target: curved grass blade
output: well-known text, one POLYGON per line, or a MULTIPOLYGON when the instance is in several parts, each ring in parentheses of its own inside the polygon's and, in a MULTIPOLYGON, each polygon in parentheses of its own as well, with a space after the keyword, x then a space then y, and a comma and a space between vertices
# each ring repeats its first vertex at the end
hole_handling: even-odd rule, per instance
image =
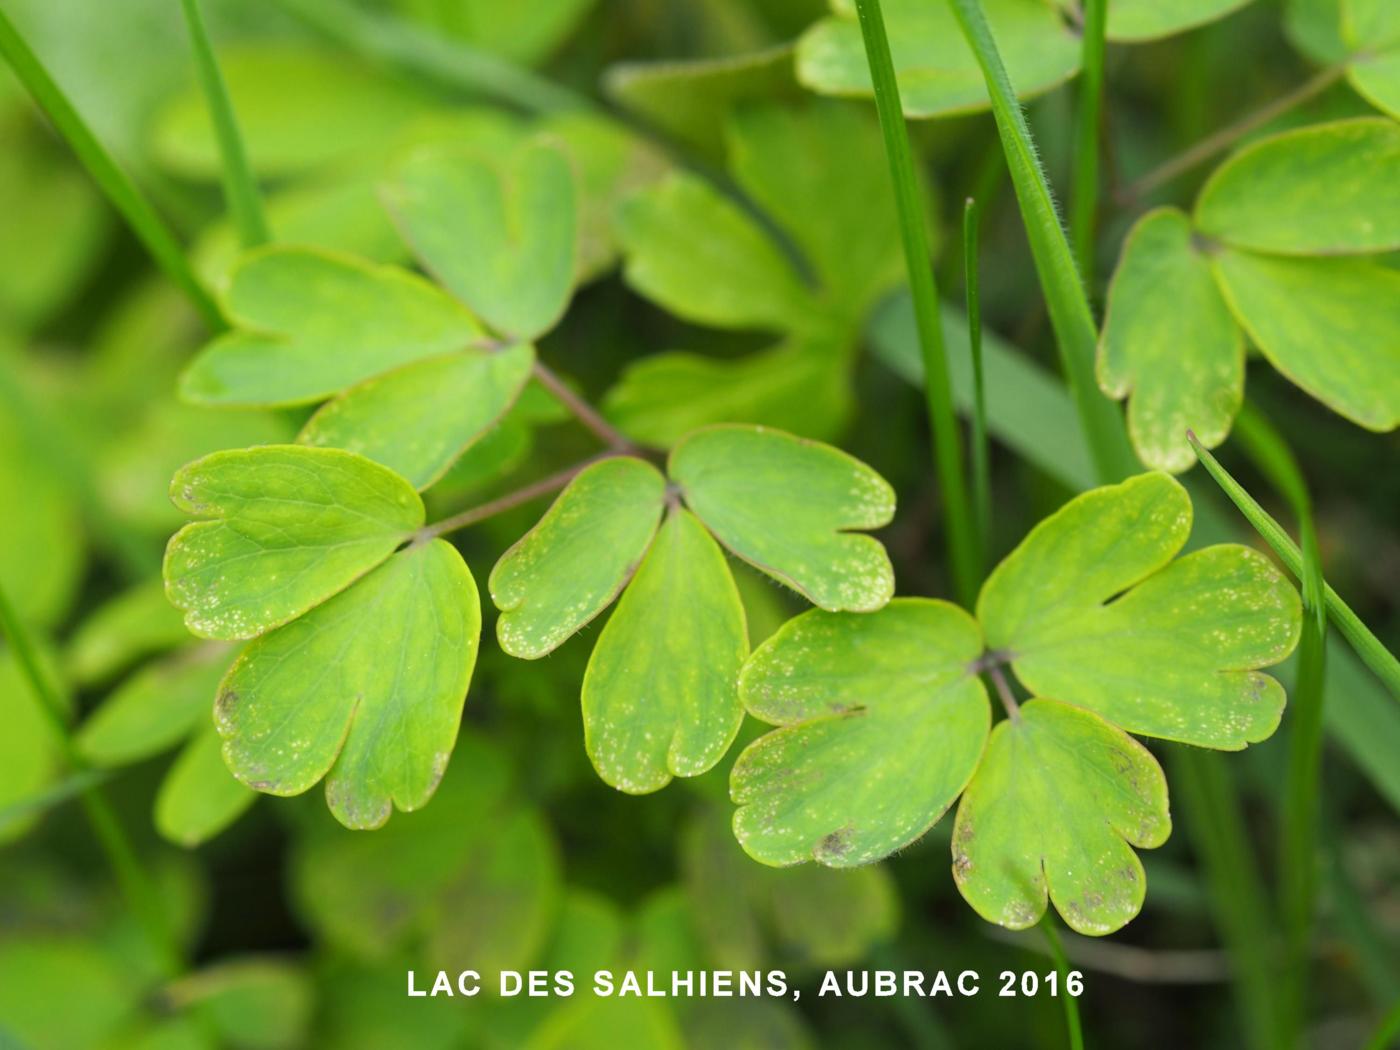
POLYGON ((4 12, 0 9, 0 52, 112 204, 122 216, 160 267, 191 301, 212 331, 222 331, 227 327, 213 299, 196 276, 179 243, 149 202, 95 136, 4 12))
POLYGON ((1078 88, 1078 105, 1075 124, 1074 167, 1070 213, 1071 239, 1077 264, 1083 279, 1092 286, 1095 267, 1095 245, 1099 192, 1099 140, 1104 80, 1105 38, 1107 15, 1107 0, 1085 0, 1083 7, 1081 77, 1078 88))
MULTIPOLYGON (((1061 1001, 1065 1013, 1068 1042, 1071 1050, 1084 1050, 1084 1045, 1081 1021, 1075 997, 1068 993, 1067 986, 1069 973, 1067 960, 1060 938, 1056 929, 1056 921, 1053 914, 1047 910, 1041 926, 1059 977, 1058 997, 1061 1001)), ((1092 5, 1096 0, 1089 0, 1092 5)))
POLYGON ((979 283, 979 208, 976 200, 970 196, 965 202, 963 235, 967 321, 973 384, 971 463, 972 471, 973 505, 976 518, 977 533, 981 538, 980 549, 979 577, 984 577, 987 565, 987 552, 991 538, 990 460, 987 430, 979 283))

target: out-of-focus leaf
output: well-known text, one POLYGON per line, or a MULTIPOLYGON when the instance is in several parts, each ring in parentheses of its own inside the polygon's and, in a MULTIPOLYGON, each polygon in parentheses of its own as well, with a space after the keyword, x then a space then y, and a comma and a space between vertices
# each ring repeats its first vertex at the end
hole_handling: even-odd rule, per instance
POLYGON ((1108 6, 1106 33, 1109 39, 1116 42, 1142 42, 1176 34, 1222 18, 1247 4, 1251 0, 1114 0, 1108 6))
POLYGON ((466 149, 422 149, 401 161, 384 193, 409 246, 441 283, 498 331, 520 340, 532 339, 553 327, 565 310, 573 284, 577 244, 577 195, 569 162, 562 151, 544 142, 525 146, 505 161, 482 156, 466 149))
POLYGON ((1146 465, 1179 473, 1194 464, 1196 458, 1185 436, 1191 428, 1204 445, 1214 447, 1226 438, 1243 398, 1245 367, 1243 338, 1217 287, 1208 258, 1194 247, 1189 218, 1176 209, 1159 209, 1143 217, 1130 231, 1110 287, 1097 367, 1100 388, 1114 398, 1128 398, 1128 430, 1137 454, 1146 465))
POLYGON ((1341 63, 1348 55, 1348 46, 1341 38, 1341 0, 1285 0, 1283 28, 1291 43, 1308 57, 1321 64, 1341 63))
POLYGON ((547 655, 595 617, 616 597, 645 553, 656 530, 664 504, 665 478, 646 462, 632 457, 613 457, 586 468, 574 478, 536 526, 501 556, 489 577, 489 591, 501 614, 497 621, 497 637, 505 652, 525 660, 547 655))
POLYGON ((617 233, 626 255, 624 276, 630 286, 680 318, 717 327, 757 328, 782 331, 810 327, 817 308, 812 296, 778 248, 752 218, 695 176, 676 173, 625 200, 618 210, 617 233))
POLYGON ((524 65, 534 65, 549 57, 588 13, 597 0, 532 0, 506 5, 489 0, 396 0, 397 5, 405 11, 454 37, 459 37, 476 46, 524 65))
POLYGON ((429 282, 397 268, 373 265, 323 251, 273 246, 246 254, 233 272, 223 296, 223 307, 236 329, 210 342, 187 367, 180 380, 181 396, 196 403, 219 405, 295 405, 319 400, 363 380, 414 360, 458 350, 477 342, 483 333, 472 315, 429 282))
MULTIPOLYGON (((0 812, 42 791, 59 771, 62 759, 61 747, 26 674, 8 645, 0 645, 0 724, 5 728, 0 734, 0 812)), ((24 834, 38 817, 37 813, 16 811, 0 825, 0 844, 24 834)), ((50 681, 61 681, 55 676, 53 662, 46 652, 41 652, 50 681)))
POLYGON ((191 849, 216 836, 231 824, 256 801, 257 794, 234 778, 222 759, 222 741, 211 719, 202 724, 181 751, 167 773, 157 793, 154 815, 155 827, 165 839, 191 849))
POLYGON ((1201 192, 1196 205, 1195 220, 1201 231, 1236 248, 1287 254, 1343 254, 1400 249, 1400 125, 1387 118, 1360 118, 1310 126, 1282 133, 1247 146, 1218 168, 1201 192))
POLYGON ((165 595, 163 581, 154 579, 122 592, 98 607, 81 622, 67 647, 66 668, 76 684, 87 685, 105 680, 140 658, 167 650, 188 641, 189 636, 180 611, 170 604, 165 595))
POLYGON ((990 650, 1008 653, 1016 676, 1033 694, 1085 707, 1128 731, 1217 749, 1236 750, 1269 737, 1278 725, 1285 699, 1281 684, 1256 669, 1282 662, 1298 642, 1302 607, 1296 591, 1266 557, 1249 548, 1221 543, 1172 561, 1189 536, 1193 508, 1184 489, 1167 475, 1153 472, 1081 494, 1038 525, 990 575, 978 599, 977 612, 990 650))
POLYGON ((306 1045, 314 1002, 310 980, 300 967, 290 962, 273 958, 242 957, 222 961, 179 979, 165 989, 165 996, 180 1007, 198 1009, 218 1033, 223 1044, 242 1050, 290 1050, 306 1045))
POLYGON ((17 1047, 62 1050, 97 1050, 110 1045, 139 1003, 140 988, 134 985, 130 973, 89 939, 53 934, 5 939, 0 948, 0 1035, 17 1041, 17 1047), (71 995, 74 988, 82 988, 81 996, 71 995))
POLYGON ((327 804, 338 819, 351 828, 376 828, 387 821, 394 807, 406 812, 423 807, 433 795, 450 759, 476 656, 480 630, 480 606, 475 584, 457 549, 441 539, 403 549, 345 591, 249 645, 222 681, 215 714, 229 767, 238 779, 254 789, 280 795, 300 794, 325 777, 327 804))
MULTIPOLYGON (((986 109, 990 104, 981 70, 965 42, 946 0, 890 0, 882 5, 904 114, 912 118, 943 116, 986 109)), ((1012 82, 1022 98, 1040 94, 1066 81, 1079 71, 1080 45, 1053 7, 1041 0, 984 0, 982 5, 1012 82)), ((819 94, 868 97, 873 92, 854 0, 831 0, 833 14, 817 22, 798 42, 797 71, 799 81, 819 94)))
POLYGON ((681 1019, 687 1050, 813 1050, 820 1045, 802 1013, 790 1004, 779 1001, 757 999, 705 999, 696 1001, 681 1019))
POLYGON ((427 488, 437 481, 463 452, 483 436, 510 408, 529 379, 536 355, 530 345, 519 345, 496 351, 468 351, 415 362, 356 385, 322 407, 308 422, 297 439, 303 444, 347 449, 389 467, 419 489, 427 488))
POLYGON ((744 610, 722 551, 702 525, 687 510, 676 508, 661 527, 598 640, 583 681, 582 693, 585 745, 598 775, 614 788, 638 794, 661 789, 675 776, 691 777, 706 772, 722 758, 733 741, 743 717, 737 689, 738 672, 748 652, 744 610))
POLYGON ((738 808, 733 829, 747 853, 766 864, 787 865, 813 859, 833 867, 851 867, 882 858, 921 836, 941 817, 973 775, 990 725, 990 708, 984 687, 970 667, 984 649, 981 630, 969 615, 949 603, 920 599, 897 599, 883 610, 864 616, 841 616, 815 609, 793 620, 755 651, 740 680, 741 697, 750 714, 779 728, 750 745, 735 762, 730 791, 738 808))
POLYGON ((1370 430, 1388 431, 1400 424, 1400 272, 1367 260, 1332 258, 1287 258, 1226 249, 1216 256, 1214 267, 1228 303, 1252 341, 1281 373, 1334 411, 1370 430))
POLYGON ((961 894, 986 920, 1017 930, 1036 924, 1045 912, 1047 896, 1072 930, 1095 937, 1120 929, 1139 912, 1145 893, 1145 874, 1133 847, 1152 848, 1163 844, 1170 832, 1166 782, 1159 765, 1146 748, 1090 711, 1052 700, 1035 699, 1021 706, 1019 716, 1000 722, 991 734, 986 754, 959 806, 953 841, 953 874, 961 894))
POLYGON ((686 1043, 670 1011, 659 1001, 645 998, 584 995, 550 1017, 524 1044, 524 1050, 614 1050, 620 1045, 633 1050, 685 1050, 686 1043))
MULTIPOLYGON (((254 172, 263 176, 287 176, 378 148, 430 102, 420 90, 357 62, 343 53, 322 51, 299 43, 280 41, 243 44, 222 49, 219 58, 254 172)), ((169 170, 188 177, 215 180, 222 168, 219 149, 202 92, 194 83, 167 102, 153 124, 150 145, 152 153, 169 170)))
POLYGON ((1388 0, 1341 0, 1341 34, 1347 45, 1355 54, 1348 66, 1348 78, 1355 90, 1381 109, 1400 119, 1400 10, 1388 0))
POLYGON ((182 468, 171 482, 171 497, 185 513, 204 519, 187 525, 170 540, 165 559, 166 594, 173 604, 186 611, 186 625, 199 636, 228 639, 250 638, 296 618, 341 590, 385 560, 425 519, 421 499, 409 484, 387 468, 345 451, 297 446, 266 446, 213 453, 182 468))
POLYGON ((701 430, 675 446, 669 457, 669 472, 690 508, 731 552, 800 593, 825 610, 870 611, 882 607, 894 593, 893 569, 881 543, 854 531, 883 527, 894 515, 893 489, 871 468, 835 448, 764 428, 726 425, 701 430))

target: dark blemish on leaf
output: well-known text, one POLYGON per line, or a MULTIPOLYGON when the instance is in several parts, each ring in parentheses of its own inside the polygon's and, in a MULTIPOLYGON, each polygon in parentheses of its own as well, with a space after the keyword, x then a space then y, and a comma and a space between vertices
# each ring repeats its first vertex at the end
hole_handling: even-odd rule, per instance
POLYGON ((838 829, 828 834, 821 839, 816 852, 819 857, 839 857, 845 855, 850 849, 850 840, 851 828, 848 826, 838 829))
POLYGON ((247 786, 257 791, 264 792, 272 792, 277 786, 276 781, 272 780, 251 780, 246 782, 247 786))
POLYGON ((233 690, 226 690, 218 695, 216 699, 215 712, 217 718, 224 719, 231 716, 240 699, 240 694, 233 690))

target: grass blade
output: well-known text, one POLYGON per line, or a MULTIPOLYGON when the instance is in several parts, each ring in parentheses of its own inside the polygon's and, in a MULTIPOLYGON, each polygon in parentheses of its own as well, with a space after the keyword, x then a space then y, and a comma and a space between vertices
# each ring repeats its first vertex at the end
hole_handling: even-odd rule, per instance
MULTIPOLYGON (((1303 579, 1304 555, 1279 524, 1258 504, 1199 442, 1193 433, 1188 433, 1189 440, 1207 471, 1289 570, 1298 578, 1303 579)), ((1386 686, 1396 699, 1400 699, 1400 663, 1330 586, 1323 583, 1325 605, 1330 619, 1360 658, 1386 686)))
POLYGON ((251 248, 268 242, 271 238, 258 187, 252 172, 227 87, 213 51, 197 0, 181 0, 200 82, 216 135, 221 159, 221 177, 227 206, 243 247, 251 248))
POLYGON ((979 281, 979 209, 974 198, 969 197, 965 204, 963 234, 967 324, 973 382, 972 431, 971 455, 973 500, 977 532, 982 537, 979 576, 986 574, 987 549, 990 544, 992 512, 991 508, 989 443, 987 434, 985 384, 983 363, 979 281))
POLYGON ((1076 998, 1068 993, 1067 988, 1069 973, 1068 961, 1056 928, 1052 911, 1048 909, 1040 925, 1044 934, 1059 977, 1058 997, 1062 1004, 1065 1014, 1068 1044, 1072 1050, 1083 1050, 1084 1046, 1081 1021, 1076 998))
POLYGON ((879 0, 855 0, 874 89, 876 105, 892 179, 924 367, 924 391, 934 440, 933 447, 942 499, 951 565, 957 596, 968 607, 974 602, 980 581, 979 537, 974 533, 961 456, 961 442, 953 404, 939 302, 931 263, 926 222, 879 0))
POLYGON ((1296 680, 1289 705, 1288 760, 1280 809, 1280 835, 1278 847, 1279 891, 1288 985, 1281 997, 1287 1038, 1296 1042, 1303 1019, 1308 988, 1307 971, 1317 882, 1319 809, 1327 622, 1320 554, 1308 487, 1286 441, 1260 412, 1247 404, 1236 420, 1234 435, 1250 458, 1292 505, 1302 539, 1304 618, 1296 680))
POLYGON ((210 328, 215 331, 223 330, 226 325, 213 299, 197 278, 178 242, 160 217, 133 182, 97 139, 4 12, 0 9, 0 52, 37 103, 44 111, 102 191, 128 224, 158 265, 192 302, 210 328))
POLYGON ((1076 262, 1084 281, 1093 286, 1099 191, 1099 138, 1103 96, 1107 0, 1085 0, 1083 7, 1082 40, 1082 57, 1075 130, 1074 169, 1070 212, 1071 238, 1076 262))
POLYGON ((983 72, 991 100, 992 109, 1020 207, 1066 376, 1100 482, 1116 481, 1140 469, 1129 445, 1121 411, 1098 391, 1094 375, 1097 335, 1094 319, 1030 132, 978 0, 950 0, 955 16, 983 72))

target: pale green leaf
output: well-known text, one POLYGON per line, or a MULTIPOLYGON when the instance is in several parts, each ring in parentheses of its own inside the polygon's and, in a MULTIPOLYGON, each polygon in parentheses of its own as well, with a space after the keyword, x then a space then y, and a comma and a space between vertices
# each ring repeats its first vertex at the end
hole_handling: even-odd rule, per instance
POLYGON ((799 110, 768 105, 740 110, 730 122, 730 165, 739 184, 791 237, 810 262, 822 286, 824 297, 844 316, 857 323, 874 300, 903 281, 905 275, 899 225, 886 167, 869 161, 884 149, 874 115, 854 106, 830 103, 799 110))
POLYGON ((496 351, 467 351, 418 361, 363 382, 323 406, 306 424, 297 440, 306 445, 344 448, 387 466, 421 490, 438 481, 458 457, 488 431, 509 410, 529 379, 536 355, 530 345, 519 345, 496 351))
POLYGON ((225 959, 168 984, 161 992, 173 1006, 195 1009, 219 1034, 222 1044, 252 1050, 293 1050, 307 1045, 315 998, 309 977, 297 964, 279 959, 247 956, 225 959))
POLYGON ((100 605, 79 624, 67 647, 66 666, 75 683, 88 685, 108 679, 140 658, 170 649, 187 641, 189 636, 180 611, 170 604, 165 595, 163 580, 153 579, 122 592, 100 605))
POLYGON ((685 1050, 686 1043, 671 1013, 663 1003, 647 998, 583 995, 552 1015, 525 1041, 524 1050, 615 1050, 620 1046, 631 1050, 685 1050))
POLYGON ((886 604, 894 593, 893 571, 887 554, 878 540, 850 531, 880 528, 893 518, 896 496, 887 482, 868 466, 832 447, 761 427, 717 426, 697 432, 677 445, 669 456, 669 472, 692 510, 730 551, 829 611, 872 611, 886 604))
POLYGON ((573 284, 577 243, 577 194, 569 161, 560 149, 540 143, 525 146, 507 159, 496 160, 462 148, 424 148, 411 154, 397 166, 383 193, 404 237, 427 270, 493 328, 518 340, 530 340, 553 327, 565 310, 573 284))
POLYGON ((550 56, 594 6, 597 0, 526 0, 506 5, 490 0, 395 0, 398 7, 454 37, 523 65, 534 65, 550 56))
POLYGON ((1018 717, 1001 722, 993 731, 982 762, 960 803, 953 835, 953 874, 961 894, 984 919, 1016 930, 1039 922, 1048 898, 1073 930, 1092 937, 1117 931, 1139 912, 1145 893, 1145 874, 1133 847, 1152 848, 1162 845, 1171 831, 1166 782, 1158 763, 1141 744, 1089 711, 1056 701, 1037 699, 1022 705, 1018 717))
POLYGON ((684 351, 667 351, 629 363, 604 400, 605 415, 627 436, 650 447, 669 448, 697 429, 720 423, 759 424, 821 441, 838 435, 852 411, 851 346, 833 338, 798 337, 736 359, 722 359, 684 351))
POLYGON ((405 812, 425 806, 437 787, 451 755, 478 647, 480 612, 476 587, 459 553, 445 541, 435 540, 402 550, 350 588, 248 646, 222 682, 215 715, 224 744, 224 758, 237 778, 254 789, 278 795, 299 795, 325 776, 327 803, 337 819, 352 829, 379 827, 396 807, 405 812))
POLYGON ((1400 9, 1390 0, 1341 0, 1342 23, 1340 32, 1354 55, 1348 67, 1348 78, 1355 90, 1381 109, 1400 119, 1400 9))
POLYGON ((82 725, 74 739, 81 753, 96 767, 123 766, 162 752, 188 736, 199 725, 212 725, 213 702, 220 682, 233 656, 227 645, 212 643, 180 651, 141 669, 124 681, 82 725))
POLYGON ((217 337, 194 358, 181 377, 181 396, 196 403, 226 405, 295 405, 319 400, 363 380, 414 360, 457 350, 480 341, 483 333, 473 317, 452 299, 421 278, 394 267, 377 266, 318 250, 273 246, 248 253, 234 269, 221 302, 236 331, 217 337))
POLYGON ((866 957, 874 946, 892 939, 898 930, 899 891, 887 867, 880 865, 868 865, 848 870, 831 870, 811 865, 777 871, 761 870, 773 912, 773 935, 779 947, 779 958, 795 958, 810 966, 831 967, 854 964, 866 957))
POLYGON ((1333 410, 1369 430, 1388 431, 1400 424, 1400 272, 1362 259, 1292 259, 1227 250, 1216 256, 1215 269, 1230 307, 1253 342, 1282 374, 1333 410))
POLYGON ((711 326, 784 330, 810 326, 817 305, 782 252, 752 218, 697 177, 679 172, 623 201, 617 213, 617 232, 626 256, 624 278, 634 290, 681 318, 711 326))
POLYGON ((675 776, 694 776, 707 771, 725 755, 744 718, 736 684, 748 650, 744 610, 721 549, 689 511, 677 507, 665 521, 597 641, 583 682, 582 701, 586 749, 601 779, 628 793, 646 793, 663 787, 675 776))
POLYGON ((1400 249, 1400 124, 1385 118, 1356 118, 1287 131, 1252 144, 1235 154, 1212 175, 1197 200, 1195 220, 1201 231, 1236 248, 1288 254, 1341 254, 1400 249))
MULTIPOLYGON (((982 72, 966 44, 946 0, 888 0, 882 6, 891 46, 897 84, 905 115, 916 118, 952 115, 986 109, 990 105, 982 72)), ((1051 4, 1038 0, 984 0, 982 5, 1010 77, 1020 97, 1036 96, 1062 83, 1079 72, 1080 45, 1051 4)), ((853 0, 832 0, 833 15, 816 23, 798 42, 797 67, 799 81, 820 94, 869 97, 873 90, 853 0)))
MULTIPOLYGON (((257 794, 235 779, 223 761, 221 740, 213 721, 209 718, 194 734, 176 758, 161 784, 155 801, 154 824, 164 838, 186 848, 192 848, 216 837, 256 802, 257 794)), ((211 703, 200 712, 205 714, 213 708, 211 703)))
POLYGON ((1285 0, 1284 13, 1284 30, 1291 43, 1306 56, 1321 64, 1340 63, 1347 58, 1349 49, 1341 37, 1341 0, 1285 0))
POLYGON ((497 637, 508 654, 524 659, 536 659, 551 652, 589 622, 616 597, 647 550, 662 514, 666 481, 651 465, 633 457, 611 457, 580 471, 532 530, 503 554, 490 575, 488 589, 498 610, 497 637))
POLYGON ((1108 15, 1106 29, 1107 37, 1114 42, 1142 42, 1172 35, 1219 19, 1246 5, 1251 0, 1112 0, 1107 6, 1108 15))
POLYGON ((165 556, 166 593, 172 603, 185 611, 187 627, 198 636, 227 639, 250 638, 293 619, 335 594, 385 559, 425 521, 422 501, 408 483, 388 469, 350 452, 295 446, 266 446, 214 453, 182 468, 171 482, 171 497, 184 512, 205 519, 186 525, 171 540, 165 556))
POLYGON ((141 995, 129 969, 90 938, 69 933, 54 932, 41 935, 21 933, 7 937, 0 947, 0 1037, 12 1047, 63 1050, 98 1050, 109 1047, 128 1023, 141 995), (84 990, 76 1006, 54 1008, 77 988, 84 990))
MULTIPOLYGON (((354 60, 342 52, 329 52, 286 41, 253 43, 222 49, 219 59, 253 168, 259 175, 286 176, 375 149, 430 102, 427 94, 354 60)), ((221 156, 204 97, 192 77, 190 87, 170 100, 156 117, 151 135, 151 150, 159 162, 177 174, 214 180, 221 173, 221 156)))
POLYGON ((1128 731, 1218 749, 1237 750, 1271 736, 1282 714, 1285 693, 1277 681, 1256 670, 1282 661, 1297 643, 1301 621, 1300 598, 1280 572, 1260 553, 1237 545, 1215 545, 1174 561, 1190 533, 1192 510, 1186 491, 1166 474, 1150 473, 1082 494, 1036 526, 987 579, 977 605, 989 649, 1008 658, 1017 677, 1034 694, 1087 708, 1128 731))
MULTIPOLYGON (((63 762, 61 746, 28 677, 7 645, 0 645, 0 751, 0 813, 44 790, 59 772, 63 762)), ((16 813, 0 822, 0 843, 10 841, 25 833, 37 817, 37 812, 16 813)), ((53 664, 46 652, 40 651, 51 681, 60 681, 53 673, 53 664)))
POLYGON ((731 775, 735 833, 748 854, 767 864, 786 865, 813 859, 834 867, 858 866, 884 857, 922 836, 956 799, 977 766, 991 721, 985 688, 972 667, 982 652, 982 633, 971 617, 951 604, 925 599, 897 599, 881 611, 860 617, 813 610, 796 618, 755 651, 740 677, 741 698, 751 715, 780 727, 749 746, 738 758, 731 775))
POLYGON ((1180 473, 1196 462, 1185 433, 1191 428, 1204 445, 1213 448, 1226 438, 1243 398, 1245 371, 1243 338, 1218 289, 1208 259, 1195 248, 1189 218, 1177 209, 1158 209, 1147 214, 1131 229, 1110 286, 1097 366, 1099 387, 1112 398, 1128 398, 1128 430, 1138 457, 1149 466, 1180 473))

